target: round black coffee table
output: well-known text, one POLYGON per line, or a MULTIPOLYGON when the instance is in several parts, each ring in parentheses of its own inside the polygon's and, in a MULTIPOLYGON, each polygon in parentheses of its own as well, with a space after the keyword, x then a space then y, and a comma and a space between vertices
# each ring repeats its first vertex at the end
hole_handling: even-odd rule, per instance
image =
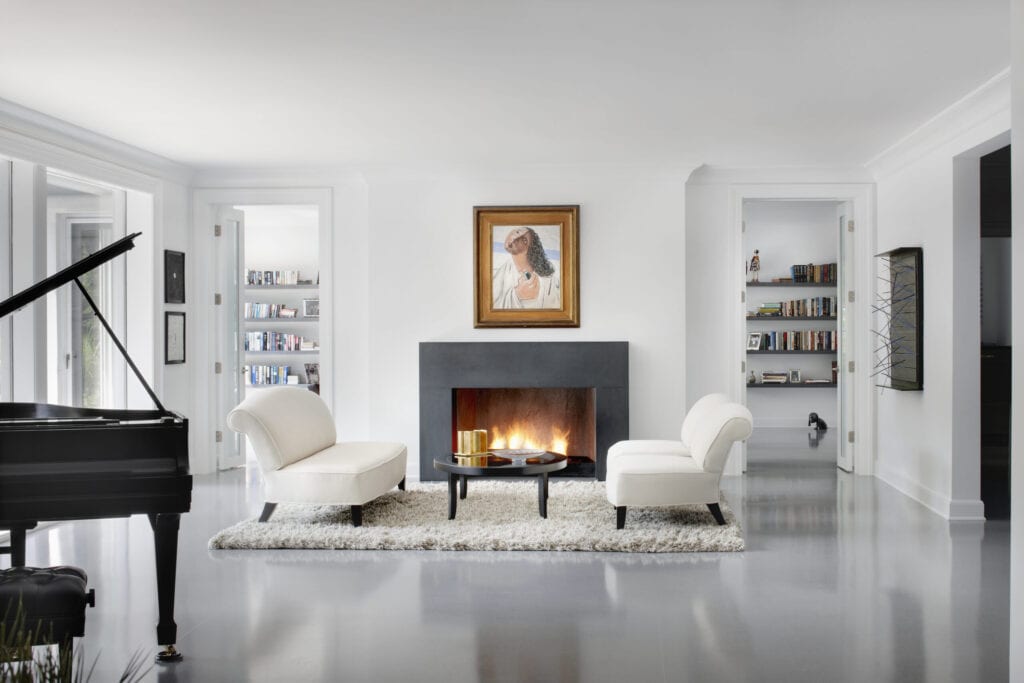
POLYGON ((548 473, 566 468, 569 459, 563 455, 542 451, 511 450, 493 450, 487 455, 486 464, 472 466, 458 464, 455 455, 440 456, 434 459, 434 469, 448 473, 449 495, 449 520, 455 518, 458 498, 465 499, 468 492, 468 478, 473 476, 492 477, 517 477, 536 476, 538 480, 538 500, 540 516, 547 519, 548 473), (460 491, 456 494, 456 482, 460 491))

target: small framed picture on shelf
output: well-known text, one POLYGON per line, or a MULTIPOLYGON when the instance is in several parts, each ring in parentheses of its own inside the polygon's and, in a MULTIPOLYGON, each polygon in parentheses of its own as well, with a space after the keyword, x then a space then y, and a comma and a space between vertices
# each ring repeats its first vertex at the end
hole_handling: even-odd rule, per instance
POLYGON ((756 351, 760 349, 762 336, 762 332, 752 332, 748 334, 746 346, 746 351, 756 351))
POLYGON ((306 374, 306 380, 308 385, 319 385, 319 363, 305 363, 304 367, 306 374))
POLYGON ((802 380, 801 379, 801 371, 798 369, 789 369, 789 383, 794 384, 800 384, 802 380))
POLYGON ((319 318, 319 299, 304 299, 302 302, 302 311, 303 317, 310 318, 319 318))

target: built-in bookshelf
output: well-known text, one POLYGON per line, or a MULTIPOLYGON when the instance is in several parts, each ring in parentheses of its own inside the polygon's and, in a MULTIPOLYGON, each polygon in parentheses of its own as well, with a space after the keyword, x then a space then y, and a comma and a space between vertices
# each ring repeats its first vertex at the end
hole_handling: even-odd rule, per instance
POLYGON ((244 378, 246 387, 255 389, 280 385, 306 387, 317 391, 319 384, 319 287, 313 278, 305 278, 299 270, 266 270, 248 269, 242 287, 244 301, 241 307, 242 332, 241 339, 245 359, 244 378))
MULTIPOLYGON (((788 356, 796 358, 804 357, 837 356, 839 340, 836 327, 838 307, 838 301, 835 295, 838 270, 836 263, 817 265, 794 265, 789 268, 790 275, 767 282, 748 282, 746 287, 785 288, 808 288, 806 296, 788 296, 779 300, 766 300, 766 295, 748 294, 747 299, 755 308, 747 312, 746 321, 755 325, 748 325, 746 344, 748 356, 788 356), (792 323, 814 323, 814 326, 792 327, 792 323), (819 292, 823 289, 831 289, 833 294, 819 292)), ((748 388, 767 389, 822 388, 837 388, 835 365, 833 361, 832 368, 796 363, 794 367, 783 371, 755 368, 748 363, 748 388)))

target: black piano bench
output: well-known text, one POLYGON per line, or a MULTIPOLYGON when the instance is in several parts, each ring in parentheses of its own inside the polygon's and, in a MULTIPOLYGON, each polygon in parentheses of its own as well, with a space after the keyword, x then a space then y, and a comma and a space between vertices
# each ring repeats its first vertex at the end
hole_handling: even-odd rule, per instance
POLYGON ((64 680, 71 680, 72 638, 84 636, 86 606, 95 606, 95 592, 91 589, 87 591, 87 574, 83 569, 67 566, 47 568, 15 567, 0 571, 0 620, 5 638, 9 639, 16 629, 19 633, 13 637, 13 642, 35 645, 58 644, 58 662, 68 667, 61 672, 64 680))

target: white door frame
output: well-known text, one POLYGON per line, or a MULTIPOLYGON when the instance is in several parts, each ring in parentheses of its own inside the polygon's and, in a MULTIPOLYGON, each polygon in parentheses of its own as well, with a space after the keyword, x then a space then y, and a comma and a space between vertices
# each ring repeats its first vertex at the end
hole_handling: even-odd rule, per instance
POLYGON ((216 270, 213 228, 217 207, 223 205, 314 205, 318 207, 320 270, 320 297, 321 301, 320 330, 321 396, 331 411, 335 415, 335 394, 332 379, 334 363, 334 342, 336 329, 333 312, 333 194, 330 188, 209 188, 193 190, 192 249, 193 253, 187 286, 194 292, 192 314, 195 319, 188 324, 188 340, 195 412, 190 421, 195 447, 192 451, 192 468, 194 473, 214 472, 216 468, 216 423, 213 412, 216 405, 215 384, 207 380, 214 372, 216 340, 194 331, 215 329, 216 313, 214 301, 216 270))
MULTIPOLYGON (((842 236, 852 238, 855 261, 857 268, 851 288, 855 293, 855 367, 852 375, 855 400, 855 422, 850 428, 855 434, 853 453, 854 472, 859 475, 873 475, 875 448, 875 399, 874 382, 871 376, 873 365, 871 353, 871 306, 874 291, 875 195, 874 186, 870 184, 788 183, 767 183, 763 184, 733 184, 730 189, 730 215, 729 248, 736 266, 729 284, 736 293, 745 292, 745 273, 741 266, 746 256, 742 253, 743 203, 747 199, 826 200, 851 202, 855 231, 842 236)), ((746 303, 737 295, 731 328, 728 332, 735 370, 729 394, 746 404, 745 341, 746 303)), ((737 444, 737 456, 729 459, 724 474, 740 474, 746 470, 746 444, 737 444)), ((850 378, 849 366, 840 369, 844 378, 850 378)), ((848 292, 836 292, 845 300, 848 292)))
MULTIPOLYGON (((12 296, 13 272, 11 241, 12 237, 11 225, 12 221, 12 165, 10 161, 0 158, 0 270, 3 274, 0 278, 0 300, 4 300, 12 296)), ((0 401, 8 402, 13 400, 13 388, 12 315, 0 321, 0 374, 0 401)))

